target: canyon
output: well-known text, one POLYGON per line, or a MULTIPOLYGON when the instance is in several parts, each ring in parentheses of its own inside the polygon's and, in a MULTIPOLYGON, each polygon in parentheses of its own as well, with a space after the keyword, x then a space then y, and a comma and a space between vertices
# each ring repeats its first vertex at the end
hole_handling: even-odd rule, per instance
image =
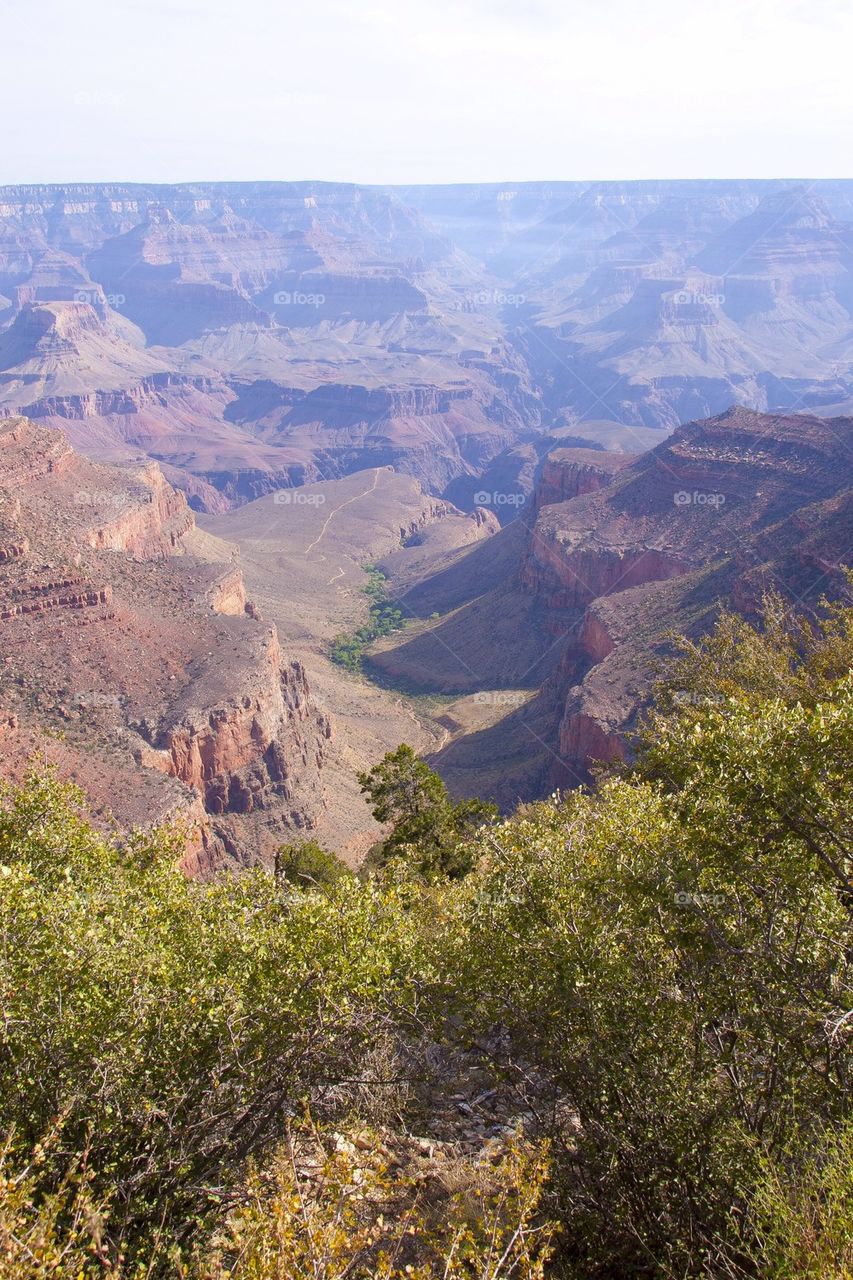
POLYGON ((0 423, 0 775, 18 781, 29 767, 49 765, 82 788, 89 809, 107 830, 123 832, 178 822, 190 833, 186 868, 203 877, 240 864, 271 863, 280 844, 314 835, 355 861, 379 833, 354 777, 405 737, 426 750, 438 740, 399 696, 359 688, 328 660, 328 643, 337 630, 359 625, 369 608, 362 590, 365 562, 441 527, 442 546, 457 548, 490 537, 499 527, 493 515, 469 516, 384 466, 315 488, 281 491, 231 512, 220 539, 209 515, 203 529, 186 499, 145 456, 122 464, 95 463, 73 449, 61 431, 18 416, 0 423), (263 535, 251 545, 242 535, 249 528, 263 535))
POLYGON ((440 771, 455 795, 487 795, 504 806, 591 781, 598 763, 625 759, 670 630, 701 636, 725 604, 754 619, 768 586, 807 611, 845 590, 842 567, 853 559, 850 486, 853 397, 853 181, 536 183, 384 188, 331 183, 86 184, 0 188, 0 772, 17 778, 35 754, 81 784, 102 824, 123 830, 177 818, 191 826, 193 873, 270 859, 281 842, 311 834, 356 864, 379 835, 355 776, 405 740, 440 771), (368 569, 379 569, 406 627, 369 645, 360 677, 331 661, 334 642, 366 622, 368 569))
POLYGON ((64 427, 74 445, 100 462, 149 456, 197 510, 217 514, 275 490, 391 464, 466 511, 486 491, 502 524, 516 515, 515 500, 530 498, 535 470, 556 431, 569 447, 608 447, 618 437, 625 452, 639 452, 684 421, 716 414, 736 403, 762 411, 843 413, 851 401, 853 181, 738 181, 498 184, 385 188, 329 183, 86 184, 0 188, 0 411, 64 427))
POLYGON ((7 556, 0 593, 2 758, 4 775, 15 778, 39 756, 55 766, 62 776, 78 782, 104 821, 126 829, 177 820, 191 830, 190 855, 194 871, 207 874, 232 860, 264 859, 290 830, 313 829, 324 804, 320 774, 332 731, 329 719, 313 699, 303 668, 282 652, 274 628, 262 622, 246 596, 228 550, 208 539, 197 549, 194 517, 185 500, 148 461, 122 468, 95 464, 77 455, 60 434, 18 417, 0 424, 0 543, 18 553, 7 556))
POLYGON ((408 741, 442 774, 454 794, 492 797, 505 809, 556 789, 588 784, 599 764, 629 759, 632 733, 674 632, 699 638, 727 606, 756 620, 765 591, 774 589, 801 612, 843 594, 853 546, 853 418, 764 414, 740 407, 679 427, 652 450, 636 454, 564 446, 557 436, 535 469, 532 494, 517 519, 503 525, 488 506, 465 512, 388 464, 268 494, 219 513, 197 513, 148 458, 101 465, 74 451, 61 432, 20 417, 0 424, 0 636, 0 768, 15 778, 37 757, 80 784, 103 823, 123 829, 179 820, 194 832, 189 869, 202 876, 244 862, 269 862, 280 843, 313 835, 356 864, 378 836, 355 777, 401 741, 408 741), (406 626, 368 646, 364 676, 354 676, 331 661, 332 642, 366 621, 367 566, 379 567, 406 626))
POLYGON ((421 620, 412 632, 388 637, 371 649, 370 664, 380 679, 448 699, 452 735, 429 759, 458 794, 485 794, 508 808, 556 789, 589 784, 597 765, 630 758, 632 732, 675 633, 696 639, 710 630, 724 606, 758 622, 765 593, 775 592, 798 613, 816 610, 822 597, 837 599, 849 591, 844 571, 853 562, 853 418, 763 414, 737 406, 714 418, 683 425, 653 450, 635 457, 604 453, 602 466, 589 451, 557 448, 544 460, 528 514, 496 534, 486 545, 454 552, 448 562, 414 583, 407 579, 404 550, 381 561, 405 608, 421 620), (496 709, 488 725, 471 712, 484 703, 496 709))

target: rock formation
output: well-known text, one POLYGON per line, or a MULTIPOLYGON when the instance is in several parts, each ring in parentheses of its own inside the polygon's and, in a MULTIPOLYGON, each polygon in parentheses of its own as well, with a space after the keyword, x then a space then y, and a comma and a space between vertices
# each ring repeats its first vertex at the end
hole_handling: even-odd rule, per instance
POLYGON ((767 589, 779 591, 799 610, 815 609, 821 595, 837 596, 846 589, 842 566, 853 561, 852 418, 770 415, 737 407, 715 418, 686 424, 653 450, 636 458, 560 448, 544 460, 528 515, 406 588, 402 601, 426 621, 418 635, 390 637, 379 645, 370 660, 386 676, 428 693, 457 694, 456 733, 431 759, 457 793, 489 793, 505 805, 589 781, 594 764, 628 758, 637 714, 649 694, 655 662, 666 652, 672 631, 697 636, 712 625, 722 604, 755 619, 767 589), (466 729, 465 698, 506 707, 489 725, 466 729), (515 701, 500 703, 501 690, 521 691, 515 701))
POLYGON ((569 426, 580 443, 599 444, 613 422, 625 429, 670 428, 740 403, 782 413, 805 406, 840 413, 853 396, 848 257, 853 241, 853 182, 710 182, 558 183, 384 189, 325 183, 196 184, 163 188, 114 184, 0 190, 0 336, 0 410, 66 426, 73 445, 100 459, 143 453, 167 466, 169 481, 186 492, 197 510, 219 512, 277 489, 391 464, 468 511, 486 491, 502 524, 514 517, 530 494, 546 431, 569 426))
POLYGON ((547 609, 551 631, 569 638, 551 689, 567 690, 559 724, 556 781, 587 776, 590 760, 624 758, 630 747, 625 738, 648 682, 648 661, 667 630, 699 631, 722 601, 754 617, 764 591, 773 586, 807 609, 822 593, 842 590, 841 565, 853 555, 850 480, 853 419, 821 419, 804 416, 772 417, 737 408, 717 418, 680 427, 666 443, 617 472, 609 485, 540 510, 520 571, 520 583, 547 609), (808 549, 797 544, 806 528, 812 533, 808 549))
POLYGON ((311 829, 325 805, 322 774, 332 724, 314 702, 303 667, 282 653, 275 628, 261 622, 228 548, 204 534, 204 560, 193 554, 198 536, 191 509, 151 462, 108 468, 77 456, 57 432, 20 418, 0 422, 0 543, 4 550, 0 586, 2 768, 6 776, 19 776, 26 760, 38 753, 80 783, 102 815, 124 828, 180 818, 195 830, 189 856, 192 870, 203 875, 231 860, 266 861, 288 833, 311 829))

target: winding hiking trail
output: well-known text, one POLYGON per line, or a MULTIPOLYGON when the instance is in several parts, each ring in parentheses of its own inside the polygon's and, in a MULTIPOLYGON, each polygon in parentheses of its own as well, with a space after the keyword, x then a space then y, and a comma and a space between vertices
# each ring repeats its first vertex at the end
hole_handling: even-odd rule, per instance
POLYGON ((372 485, 362 493, 356 495, 341 503, 330 512, 323 525, 316 539, 307 547, 303 555, 307 557, 323 538, 334 516, 346 507, 366 497, 376 489, 381 468, 375 468, 372 485))

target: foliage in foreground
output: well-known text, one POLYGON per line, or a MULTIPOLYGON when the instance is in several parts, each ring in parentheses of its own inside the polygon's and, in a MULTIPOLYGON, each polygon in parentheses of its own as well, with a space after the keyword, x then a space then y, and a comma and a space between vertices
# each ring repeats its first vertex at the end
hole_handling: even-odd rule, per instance
MULTIPOLYGON (((0 1180, 0 1277, 271 1276, 505 1276, 851 1278, 853 1220, 851 1123, 853 750, 853 610, 834 609, 819 632, 794 626, 771 600, 763 633, 727 617, 704 648, 686 647, 662 685, 633 771, 604 781, 598 791, 525 807, 511 820, 478 833, 476 820, 448 835, 446 800, 405 750, 365 777, 400 843, 376 877, 326 876, 313 851, 292 854, 293 876, 256 871, 202 886, 176 872, 177 844, 160 833, 115 847, 76 815, 74 793, 41 776, 8 797, 0 814, 0 1112, 8 1143, 0 1180), (456 1053, 480 1046, 498 1088, 512 1088, 529 1141, 502 1164, 524 1160, 519 1198, 505 1197, 499 1171, 463 1196, 423 1194, 378 1138, 358 1155, 296 1120, 307 1103, 342 1130, 363 1124, 365 1060, 380 1042, 407 1046, 426 1036, 456 1053), (527 1249, 495 1269, 497 1236, 527 1249), (552 1243, 546 1220, 556 1215, 562 1230, 552 1243), (548 1182, 540 1141, 550 1148, 548 1182)), ((401 1101, 393 1126, 401 1139, 424 1118, 401 1101)))
POLYGON ((570 1107, 578 1121, 556 1147, 563 1190, 563 1220, 587 1275, 596 1268, 670 1276, 751 1274, 756 1229, 754 1187, 772 1166, 780 1185, 795 1184, 802 1174, 790 1153, 838 1130, 850 1117, 853 996, 850 983, 853 825, 853 611, 834 611, 817 637, 801 628, 790 638, 774 601, 762 635, 735 619, 726 618, 705 652, 686 652, 672 676, 682 697, 663 697, 645 729, 639 765, 629 777, 605 782, 595 797, 576 794, 560 805, 534 805, 500 830, 494 850, 462 887, 444 927, 448 990, 453 985, 468 1026, 506 1025, 512 1047, 506 1065, 535 1062, 551 1087, 554 1106, 570 1107))
POLYGON ((204 1266, 205 1280, 260 1280, 281 1275, 331 1280, 346 1276, 393 1280, 425 1280, 440 1275, 446 1280, 509 1280, 540 1280, 551 1249, 553 1223, 536 1221, 547 1168, 543 1157, 511 1143, 502 1162, 481 1161, 467 1166, 460 1185, 448 1187, 438 1175, 428 1184, 393 1167, 380 1141, 359 1135, 359 1148, 339 1135, 333 1145, 315 1133, 301 1132, 302 1150, 293 1135, 279 1148, 265 1170, 250 1169, 245 1196, 212 1243, 210 1259, 204 1266))
POLYGON ((799 1146, 787 1153, 786 1167, 780 1162, 765 1158, 755 1191, 752 1208, 754 1221, 755 1241, 751 1253, 760 1273, 782 1280, 849 1280, 853 1275, 853 1123, 849 1119, 835 1131, 817 1130, 808 1147, 799 1146))
POLYGON ((342 877, 333 894, 299 892, 258 871, 204 885, 187 881, 175 866, 176 847, 160 834, 116 849, 76 816, 74 793, 46 776, 14 795, 0 816, 0 926, 3 942, 0 970, 0 1113, 16 1154, 26 1156, 62 1115, 61 1135, 43 1169, 45 1187, 62 1178, 78 1152, 86 1151, 96 1197, 110 1200, 111 1233, 131 1262, 151 1251, 154 1227, 178 1249, 208 1221, 217 1204, 216 1189, 238 1177, 245 1158, 280 1137, 285 1117, 311 1091, 348 1078, 392 1011, 402 1016, 411 1001, 414 931, 395 890, 342 877))
POLYGON ((62 1177, 48 1190, 44 1185, 42 1176, 49 1149, 58 1135, 55 1131, 49 1144, 37 1144, 28 1161, 15 1165, 9 1142, 0 1155, 0 1276, 5 1280, 52 1280, 67 1277, 82 1280, 92 1276, 116 1277, 111 1248, 104 1241, 105 1218, 102 1205, 93 1197, 90 1188, 92 1174, 81 1157, 71 1163, 62 1177))

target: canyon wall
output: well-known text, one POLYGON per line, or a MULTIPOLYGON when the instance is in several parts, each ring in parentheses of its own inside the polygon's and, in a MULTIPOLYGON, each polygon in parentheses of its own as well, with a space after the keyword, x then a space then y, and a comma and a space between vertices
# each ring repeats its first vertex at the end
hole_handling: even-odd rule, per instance
POLYGON ((268 628, 257 644, 251 665, 242 667, 235 682, 239 686, 214 705, 189 704, 172 708, 154 732, 152 744, 139 748, 139 763, 176 777, 203 796, 205 810, 212 815, 251 813, 277 803, 291 806, 290 817, 296 821, 300 797, 296 794, 295 783, 305 784, 305 772, 311 772, 316 783, 323 765, 325 743, 333 734, 329 717, 314 708, 304 669, 299 662, 288 663, 283 660, 275 628, 268 628))
POLYGON ((535 511, 546 505, 562 502, 597 490, 607 485, 616 473, 634 461, 634 455, 586 449, 557 448, 551 451, 545 458, 537 481, 533 505, 535 511))
POLYGON ((721 602, 755 620, 767 590, 787 592, 797 610, 816 608, 822 590, 844 591, 842 567, 853 535, 853 516, 848 453, 853 434, 853 419, 763 415, 737 407, 714 419, 685 425, 649 454, 599 467, 573 450, 557 450, 542 466, 518 574, 519 587, 531 597, 543 633, 563 640, 562 660, 544 686, 535 714, 550 716, 556 753, 550 781, 562 787, 589 780, 592 762, 624 760, 630 752, 630 731, 650 687, 656 654, 667 651, 667 631, 699 635, 712 625, 721 602))
POLYGON ((168 484, 155 464, 109 467, 95 464, 75 453, 58 433, 21 418, 0 423, 0 616, 4 660, 0 667, 0 722, 7 726, 1 770, 9 777, 21 777, 27 759, 45 748, 62 776, 73 777, 90 796, 95 812, 122 828, 180 819, 190 833, 185 866, 194 873, 208 874, 232 862, 270 861, 280 842, 311 828, 326 805, 323 772, 332 723, 315 702, 303 666, 282 653, 276 629, 261 622, 228 546, 195 531, 193 514, 184 497, 168 484), (206 559, 193 554, 202 538, 206 559))

